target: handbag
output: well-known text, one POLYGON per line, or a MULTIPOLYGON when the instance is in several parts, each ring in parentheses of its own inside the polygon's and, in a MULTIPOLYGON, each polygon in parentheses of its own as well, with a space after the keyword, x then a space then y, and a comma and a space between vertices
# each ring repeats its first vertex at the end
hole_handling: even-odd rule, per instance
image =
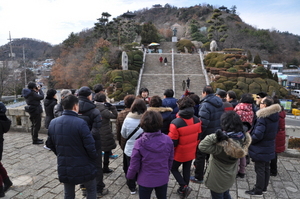
POLYGON ((137 132, 140 127, 140 123, 131 133, 126 139, 126 142, 137 132))

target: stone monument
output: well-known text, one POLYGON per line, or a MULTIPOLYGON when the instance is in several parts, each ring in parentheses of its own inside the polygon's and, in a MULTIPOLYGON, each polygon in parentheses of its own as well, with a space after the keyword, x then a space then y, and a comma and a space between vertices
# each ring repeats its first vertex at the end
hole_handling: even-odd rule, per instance
POLYGON ((122 69, 124 70, 128 70, 128 57, 125 51, 123 51, 122 54, 122 69))
POLYGON ((177 37, 176 36, 177 32, 177 28, 175 27, 171 30, 173 31, 172 42, 177 42, 177 37))

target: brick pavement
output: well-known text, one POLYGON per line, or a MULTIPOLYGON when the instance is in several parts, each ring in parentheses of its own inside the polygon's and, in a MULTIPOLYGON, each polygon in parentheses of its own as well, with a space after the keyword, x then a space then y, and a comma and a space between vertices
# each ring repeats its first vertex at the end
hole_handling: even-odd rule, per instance
MULTIPOLYGON (((63 185, 58 180, 56 169, 56 156, 50 151, 44 149, 42 145, 31 145, 31 137, 29 133, 15 132, 9 132, 4 135, 4 150, 2 163, 7 170, 10 177, 14 184, 12 188, 7 192, 5 198, 19 199, 27 198, 34 199, 38 198, 47 199, 57 198, 58 199, 63 198, 63 185)), ((279 175, 276 177, 271 177, 268 189, 268 193, 264 194, 263 198, 268 199, 278 198, 283 199, 289 198, 294 199, 300 198, 300 174, 300 159, 291 157, 279 156, 279 175)), ((118 159, 110 160, 110 168, 115 171, 110 174, 104 174, 104 181, 110 192, 104 199, 137 199, 139 195, 131 195, 125 183, 124 173, 122 171, 122 162, 121 149, 117 148, 113 153, 120 155, 118 159)), ((252 162, 246 169, 247 173, 245 179, 238 179, 230 190, 232 198, 244 198, 251 199, 251 197, 243 193, 255 184, 255 174, 252 162)), ((210 198, 210 191, 202 184, 189 183, 193 190, 188 198, 193 199, 210 198)), ((168 186, 168 198, 175 199, 179 198, 176 192, 178 186, 171 174, 168 186)), ((76 199, 83 198, 77 185, 76 199)), ((40 137, 46 139, 46 134, 41 134, 40 137)))

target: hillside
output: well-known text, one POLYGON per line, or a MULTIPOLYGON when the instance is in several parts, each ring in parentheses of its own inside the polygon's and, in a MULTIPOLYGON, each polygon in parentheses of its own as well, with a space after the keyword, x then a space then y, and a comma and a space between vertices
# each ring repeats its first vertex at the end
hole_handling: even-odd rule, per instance
MULTIPOLYGON (((125 18, 120 16, 116 18, 111 19, 110 14, 103 12, 95 22, 95 26, 77 33, 71 33, 60 45, 52 46, 46 42, 26 38, 13 41, 13 52, 17 54, 15 60, 22 64, 23 45, 25 51, 26 63, 29 64, 37 60, 54 59, 56 63, 52 69, 50 77, 45 80, 51 87, 62 88, 77 88, 83 85, 93 85, 100 82, 106 84, 107 73, 112 70, 121 69, 121 57, 122 51, 126 51, 128 55, 128 61, 129 69, 138 71, 143 62, 143 56, 137 53, 140 45, 146 46, 152 42, 158 42, 171 41, 173 34, 172 28, 177 28, 177 38, 202 42, 201 51, 209 50, 209 44, 213 38, 215 41, 215 35, 222 35, 217 42, 220 50, 227 48, 235 48, 242 49, 253 56, 259 55, 262 60, 266 60, 270 62, 275 62, 284 63, 284 65, 299 65, 300 59, 300 37, 286 32, 281 32, 270 30, 257 29, 247 24, 236 14, 236 10, 223 9, 219 9, 207 4, 198 5, 187 8, 179 8, 168 4, 157 8, 149 8, 133 11, 136 16, 132 19, 125 18), (146 39, 146 33, 153 33, 146 39), (217 29, 218 23, 222 29, 217 29), (213 23, 215 27, 210 27, 213 23)), ((0 47, 0 60, 10 60, 9 55, 9 44, 0 47)), ((7 80, 0 80, 4 82, 7 80)))
MULTIPOLYGON (((300 55, 300 37, 287 32, 282 32, 270 30, 257 29, 244 22, 238 15, 223 11, 221 17, 228 28, 227 33, 228 36, 223 44, 222 44, 223 48, 239 48, 250 51, 253 55, 259 54, 262 60, 267 60, 270 62, 282 62, 289 63, 300 55)), ((177 36, 192 40, 191 27, 192 22, 196 22, 198 28, 206 27, 207 28, 211 25, 206 22, 212 17, 214 7, 208 4, 204 6, 199 5, 187 8, 179 8, 168 5, 160 8, 143 9, 135 12, 136 16, 135 21, 142 23, 151 21, 157 27, 159 31, 163 33, 175 26, 179 29, 178 33, 180 34, 177 36)), ((170 41, 171 38, 166 38, 170 41)), ((207 33, 201 32, 205 35, 207 33)))
MULTIPOLYGON (((292 63, 300 56, 300 37, 286 32, 281 32, 270 30, 257 29, 247 24, 236 14, 236 10, 223 9, 221 17, 228 29, 226 33, 228 36, 224 42, 219 44, 223 48, 240 48, 250 52, 254 55, 259 54, 262 59, 271 62, 277 62, 292 63)), ((203 43, 210 41, 207 37, 207 32, 203 32, 199 31, 196 36, 191 33, 191 26, 198 28, 206 29, 211 25, 206 22, 212 17, 215 7, 208 4, 201 4, 187 8, 180 8, 167 4, 158 8, 145 8, 140 10, 134 11, 135 16, 133 21, 137 27, 145 23, 152 22, 158 30, 160 34, 160 41, 171 41, 172 32, 171 28, 175 27, 178 29, 177 34, 178 38, 184 38, 192 40, 196 38, 203 43)), ((62 47, 70 42, 74 42, 73 39, 77 37, 85 40, 85 47, 92 47, 92 42, 95 35, 93 32, 94 27, 91 27, 79 33, 71 33, 68 39, 61 42, 65 45, 53 46, 45 42, 26 38, 17 40, 13 42, 13 49, 16 54, 16 58, 22 58, 22 49, 24 44, 26 53, 26 59, 43 60, 47 58, 58 58, 62 47)), ((0 60, 5 60, 9 57, 3 52, 9 52, 9 44, 0 47, 0 60)), ((108 22, 114 22, 112 18, 107 18, 108 22)), ((120 15, 118 19, 124 22, 120 15)), ((131 34, 131 39, 135 40, 131 34)), ((233 5, 226 5, 229 7, 233 5)))

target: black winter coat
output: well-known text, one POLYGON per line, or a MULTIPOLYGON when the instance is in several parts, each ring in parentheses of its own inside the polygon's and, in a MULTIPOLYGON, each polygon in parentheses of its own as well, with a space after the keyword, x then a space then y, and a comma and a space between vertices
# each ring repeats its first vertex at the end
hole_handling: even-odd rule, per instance
POLYGON ((278 131, 279 121, 279 113, 281 110, 281 106, 278 104, 274 104, 270 106, 262 109, 261 109, 256 112, 257 118, 257 120, 255 121, 253 130, 251 132, 252 142, 249 148, 249 154, 252 159, 252 161, 260 161, 267 162, 275 158, 275 141, 276 135, 278 131))
POLYGON ((54 117, 58 117, 61 116, 63 112, 63 108, 61 102, 56 105, 54 107, 53 114, 54 112, 54 117))
POLYGON ((44 99, 44 94, 41 88, 39 91, 40 92, 33 91, 35 90, 27 89, 23 89, 22 91, 22 95, 25 99, 26 100, 26 104, 31 106, 34 107, 35 107, 35 111, 33 113, 29 113, 32 115, 37 114, 41 114, 43 111, 40 101, 44 99))
POLYGON ((44 99, 44 106, 46 115, 45 122, 45 128, 48 129, 48 127, 50 123, 50 122, 54 117, 54 107, 57 103, 57 99, 53 98, 49 98, 46 97, 45 101, 44 99))
POLYGON ((224 112, 224 106, 222 100, 218 97, 212 94, 208 94, 207 96, 200 101, 199 114, 199 118, 202 122, 202 133, 200 134, 200 138, 202 141, 205 137, 205 136, 210 134, 215 133, 216 130, 221 128, 220 121, 221 116, 224 112))
POLYGON ((79 112, 78 114, 80 118, 84 119, 87 123, 95 141, 95 143, 97 151, 100 150, 101 150, 101 140, 100 131, 102 118, 99 110, 97 108, 96 110, 96 105, 91 102, 88 98, 83 96, 79 96, 79 112))
POLYGON ((96 158, 98 157, 95 146, 95 142, 91 134, 86 122, 79 118, 77 113, 73 111, 69 110, 65 110, 62 116, 54 119, 50 123, 48 133, 48 138, 46 144, 57 156, 57 163, 58 165, 57 170, 60 182, 66 183, 77 184, 83 183, 91 180, 95 178, 97 172, 96 165, 96 158))
POLYGON ((115 106, 111 106, 109 107, 102 103, 98 102, 96 102, 96 107, 100 112, 102 117, 102 121, 100 130, 101 140, 101 147, 102 151, 111 151, 111 150, 116 148, 116 143, 112 131, 110 123, 110 119, 116 119, 118 115, 118 113, 115 106))

